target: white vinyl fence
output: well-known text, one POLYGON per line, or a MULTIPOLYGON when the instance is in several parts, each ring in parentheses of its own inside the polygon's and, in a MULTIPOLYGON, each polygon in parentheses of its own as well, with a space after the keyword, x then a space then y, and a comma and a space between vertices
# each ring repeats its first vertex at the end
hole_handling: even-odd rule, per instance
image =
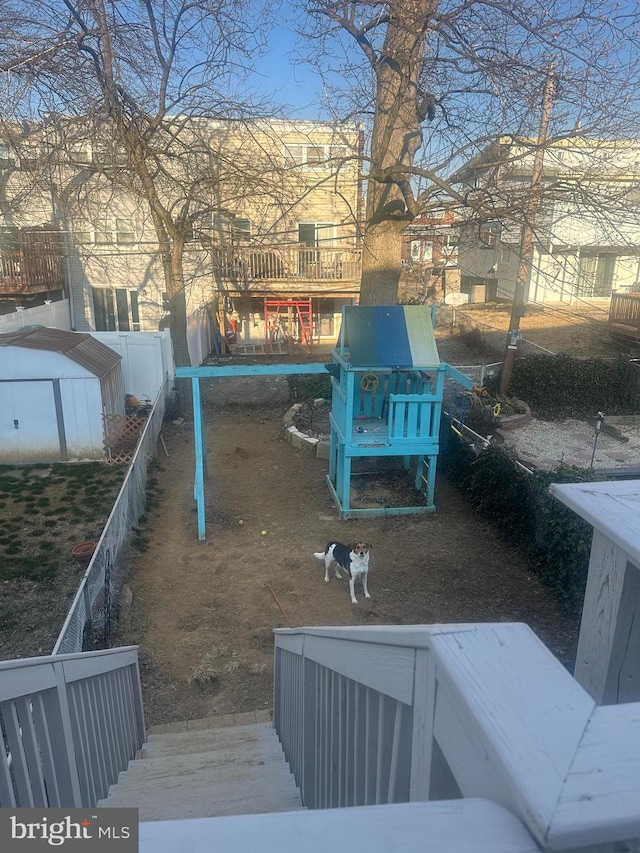
POLYGON ((200 366, 207 356, 215 350, 215 338, 217 331, 214 317, 211 306, 207 305, 198 309, 187 318, 187 342, 191 366, 200 366))
POLYGON ((0 334, 18 331, 26 326, 39 325, 56 328, 67 331, 71 331, 69 308, 69 299, 48 302, 43 305, 27 309, 18 307, 13 313, 0 315, 0 334))
POLYGON ((141 401, 155 399, 167 376, 173 381, 175 373, 170 331, 166 329, 158 332, 89 332, 92 336, 122 356, 122 367, 125 393, 134 395, 141 401))
POLYGON ((141 436, 133 459, 89 565, 81 582, 52 653, 56 655, 82 651, 85 633, 109 636, 111 617, 115 609, 116 600, 126 575, 124 558, 130 533, 145 511, 147 475, 150 461, 156 456, 158 439, 161 430, 165 410, 166 394, 164 385, 158 393, 151 412, 141 436))

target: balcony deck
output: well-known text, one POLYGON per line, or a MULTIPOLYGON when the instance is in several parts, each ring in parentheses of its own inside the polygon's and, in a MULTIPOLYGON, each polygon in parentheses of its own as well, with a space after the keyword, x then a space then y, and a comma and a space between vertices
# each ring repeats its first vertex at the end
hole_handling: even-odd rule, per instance
POLYGON ((339 293, 355 293, 359 290, 361 273, 361 250, 352 248, 285 246, 273 246, 216 248, 212 250, 215 273, 231 292, 306 294, 339 293))
POLYGON ((59 236, 56 232, 28 231, 15 235, 16 248, 0 250, 0 296, 22 296, 62 289, 64 285, 64 265, 62 248, 59 242, 59 236))

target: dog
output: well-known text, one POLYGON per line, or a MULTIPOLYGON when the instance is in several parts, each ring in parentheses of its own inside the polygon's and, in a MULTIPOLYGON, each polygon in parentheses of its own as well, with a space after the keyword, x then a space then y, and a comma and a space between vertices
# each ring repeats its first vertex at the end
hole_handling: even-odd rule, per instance
POLYGON ((355 594, 355 581, 357 577, 361 577, 364 594, 366 598, 370 598, 368 587, 369 553, 372 547, 369 543, 362 542, 346 545, 336 541, 330 541, 323 552, 315 552, 314 557, 320 560, 324 560, 325 566, 325 582, 329 582, 329 570, 332 564, 335 563, 335 574, 337 579, 342 579, 341 570, 349 580, 351 603, 358 604, 355 594))

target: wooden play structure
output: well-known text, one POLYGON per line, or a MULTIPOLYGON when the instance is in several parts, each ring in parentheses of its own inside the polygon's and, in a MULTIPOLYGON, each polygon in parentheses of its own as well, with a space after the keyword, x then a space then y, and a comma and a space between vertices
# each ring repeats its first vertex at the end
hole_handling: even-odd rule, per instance
POLYGON ((343 310, 343 319, 338 345, 334 352, 334 363, 328 367, 332 376, 331 442, 328 484, 342 518, 433 511, 436 466, 439 447, 439 432, 445 377, 449 377, 470 390, 473 386, 473 381, 439 359, 432 323, 431 311, 428 306, 346 306, 343 310), (351 498, 352 467, 355 460, 396 456, 407 470, 415 468, 414 482, 419 504, 410 506, 369 508, 353 508, 351 498))
POLYGON ((345 306, 342 327, 332 364, 226 365, 175 369, 177 378, 191 378, 193 393, 195 461, 194 495, 197 505, 199 539, 205 539, 205 463, 206 453, 199 380, 206 377, 331 373, 333 387, 330 456, 328 483, 342 519, 363 515, 387 515, 433 511, 438 439, 444 382, 447 377, 469 389, 473 388, 473 380, 438 359, 430 308, 426 306, 345 306), (352 461, 356 458, 398 457, 407 470, 416 465, 415 485, 418 504, 411 506, 382 506, 371 509, 351 508, 349 493, 352 475, 352 461))

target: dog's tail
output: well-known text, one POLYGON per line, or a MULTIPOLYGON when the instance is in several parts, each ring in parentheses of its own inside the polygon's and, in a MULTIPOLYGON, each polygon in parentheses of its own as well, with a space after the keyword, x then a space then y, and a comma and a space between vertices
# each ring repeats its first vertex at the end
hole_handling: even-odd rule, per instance
POLYGON ((325 556, 325 553, 323 552, 314 552, 313 556, 318 559, 320 560, 324 560, 325 556))

